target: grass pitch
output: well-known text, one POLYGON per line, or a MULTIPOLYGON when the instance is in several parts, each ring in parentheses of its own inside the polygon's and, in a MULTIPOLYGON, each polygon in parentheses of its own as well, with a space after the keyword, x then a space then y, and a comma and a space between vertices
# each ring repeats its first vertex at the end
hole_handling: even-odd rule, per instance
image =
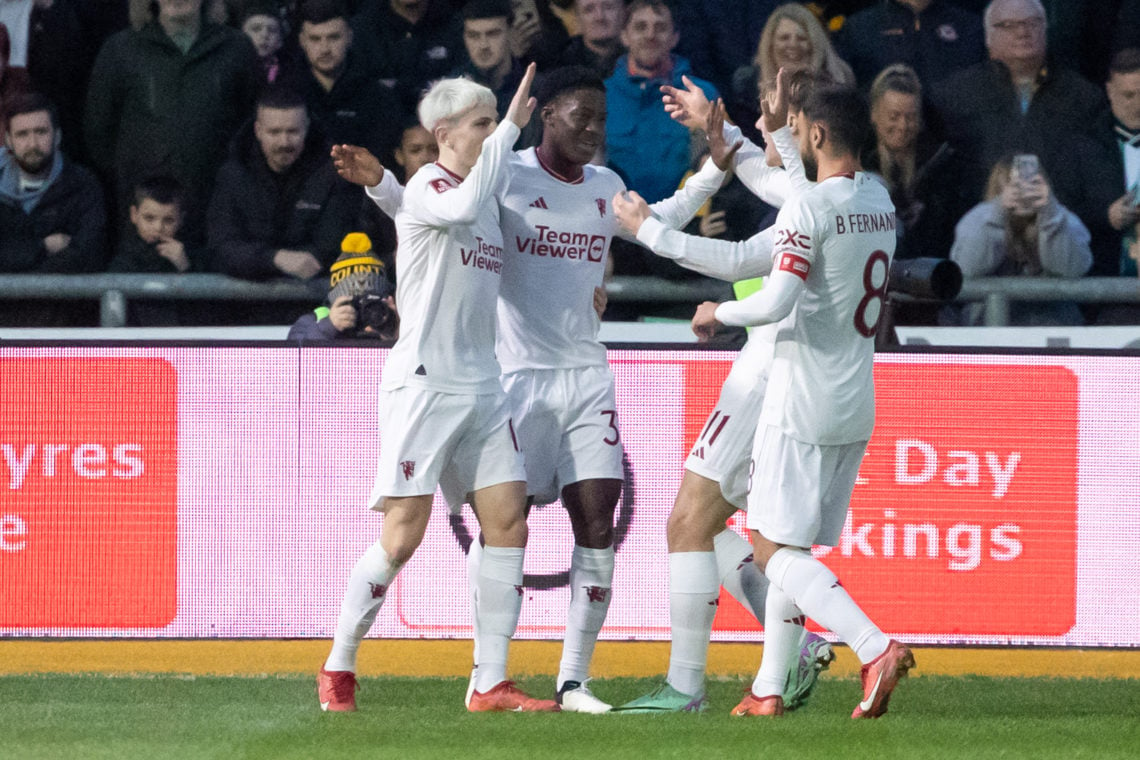
MULTIPOLYGON (((313 677, 230 677, 62 675, 0 676, 0 758, 354 758, 457 760, 521 758, 552 758, 614 760, 657 758, 767 758, 1140 758, 1140 680, 1125 680, 914 676, 899 684, 888 715, 876 721, 852 721, 848 716, 862 694, 856 680, 824 676, 808 706, 779 720, 731 718, 727 713, 741 697, 745 682, 710 682, 710 711, 699 715, 623 715, 467 714, 463 708, 464 678, 364 678, 355 714, 325 714, 318 709, 313 677)), ((639 696, 655 684, 651 679, 618 678, 592 681, 595 694, 617 703, 639 696)), ((548 678, 522 679, 521 685, 538 696, 553 688, 548 678)))

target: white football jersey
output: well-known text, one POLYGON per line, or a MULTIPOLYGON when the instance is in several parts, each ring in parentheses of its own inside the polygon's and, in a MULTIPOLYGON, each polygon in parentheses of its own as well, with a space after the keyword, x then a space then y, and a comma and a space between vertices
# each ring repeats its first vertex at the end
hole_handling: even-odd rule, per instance
POLYGON ((534 148, 519 152, 512 164, 512 179, 501 210, 506 261, 498 305, 499 328, 497 350, 504 372, 520 369, 549 369, 605 365, 606 349, 597 339, 600 322, 593 307, 594 288, 603 284, 605 265, 611 240, 620 227, 611 207, 611 199, 625 187, 618 175, 605 167, 586 165, 578 181, 565 181, 543 166, 534 148))
POLYGON ((874 389, 872 371, 875 334, 883 308, 889 268, 896 244, 895 209, 884 186, 866 172, 830 177, 788 202, 777 217, 772 270, 793 273, 806 283, 790 314, 780 321, 772 369, 761 420, 781 428, 788 436, 806 443, 833 445, 869 440, 874 424, 874 389))
POLYGON ((504 255, 499 206, 510 176, 511 147, 520 132, 510 120, 502 122, 484 142, 480 158, 466 178, 461 179, 437 163, 425 166, 409 181, 395 219, 399 242, 396 260, 398 279, 396 298, 400 315, 400 333, 383 370, 381 388, 390 391, 410 384, 442 392, 489 393, 499 390, 501 369, 495 355, 496 307, 504 265, 504 255))

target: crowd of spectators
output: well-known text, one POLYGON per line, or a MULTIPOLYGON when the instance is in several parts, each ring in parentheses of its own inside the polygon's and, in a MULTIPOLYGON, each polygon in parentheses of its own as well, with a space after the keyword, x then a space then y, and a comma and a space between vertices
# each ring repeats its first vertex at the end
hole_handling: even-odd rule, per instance
MULTIPOLYGON (((662 110, 659 86, 695 83, 711 99, 722 97, 731 118, 757 142, 758 97, 782 66, 858 84, 871 99, 875 141, 864 150, 864 166, 882 177, 897 207, 900 233, 898 257, 954 258, 968 275, 1136 276, 1140 206, 1140 0, 856 0, 800 3, 771 0, 0 0, 0 273, 219 272, 248 280, 326 278, 347 232, 366 231, 386 261, 396 246, 392 228, 359 188, 338 178, 328 155, 331 144, 358 144, 402 177, 436 155, 432 137, 415 120, 416 101, 428 83, 443 76, 467 75, 508 101, 528 61, 544 69, 571 64, 590 66, 606 80, 608 118, 605 154, 597 156, 650 201, 668 196, 703 159, 704 143, 662 110)), ((690 230, 707 236, 742 239, 752 234, 772 211, 730 183, 690 230)), ((1026 321, 1072 323, 1136 321, 1137 310, 1062 306, 1026 308, 1026 321)), ((87 316, 48 304, 0 304, 0 324, 80 324, 87 316)), ((194 310, 134 309, 135 322, 168 324, 194 320, 194 310)), ((978 318, 967 310, 917 310, 910 315, 916 322, 967 323, 978 318)), ((638 274, 641 259, 631 256, 617 271, 638 274)), ((524 145, 539 141, 536 129, 522 135, 524 145)), ((264 318, 238 310, 234 319, 264 318)))

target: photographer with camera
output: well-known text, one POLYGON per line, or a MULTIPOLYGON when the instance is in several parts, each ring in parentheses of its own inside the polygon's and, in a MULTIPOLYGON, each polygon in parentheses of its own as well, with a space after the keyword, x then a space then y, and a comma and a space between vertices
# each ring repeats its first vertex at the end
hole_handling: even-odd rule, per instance
POLYGON ((399 322, 393 297, 394 289, 387 277, 385 264, 373 254, 371 240, 363 233, 355 232, 346 235, 341 245, 342 253, 330 268, 330 282, 329 303, 301 316, 291 327, 287 339, 291 341, 331 341, 359 338, 374 339, 392 343, 398 335, 399 322))

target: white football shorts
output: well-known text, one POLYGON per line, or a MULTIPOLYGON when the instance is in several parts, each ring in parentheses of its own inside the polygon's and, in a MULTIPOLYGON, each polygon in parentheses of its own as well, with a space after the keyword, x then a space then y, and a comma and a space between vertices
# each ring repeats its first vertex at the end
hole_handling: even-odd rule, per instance
POLYGON ((597 479, 623 479, 623 449, 619 433, 612 370, 606 365, 565 369, 517 370, 503 375, 503 384, 509 398, 519 444, 524 456, 529 495, 533 496, 536 504, 550 503, 558 499, 563 487, 579 481, 597 479))
POLYGON ((766 376, 759 376, 754 372, 738 371, 735 363, 722 386, 717 403, 692 447, 684 465, 685 469, 718 483, 724 499, 738 509, 746 510, 751 452, 764 398, 766 376))
POLYGON ((501 391, 485 394, 451 394, 408 386, 380 393, 380 416, 381 445, 377 472, 369 504, 372 509, 382 511, 384 496, 401 497, 434 494, 436 486, 440 487, 451 511, 458 514, 469 492, 506 482, 525 481, 526 475, 522 456, 513 430, 506 395, 501 391))
POLYGON ((808 548, 816 544, 828 546, 837 545, 846 517, 852 493, 868 441, 837 445, 821 445, 805 443, 786 436, 778 427, 762 425, 758 428, 752 455, 754 465, 748 497, 747 528, 758 531, 770 541, 791 546, 808 548))

